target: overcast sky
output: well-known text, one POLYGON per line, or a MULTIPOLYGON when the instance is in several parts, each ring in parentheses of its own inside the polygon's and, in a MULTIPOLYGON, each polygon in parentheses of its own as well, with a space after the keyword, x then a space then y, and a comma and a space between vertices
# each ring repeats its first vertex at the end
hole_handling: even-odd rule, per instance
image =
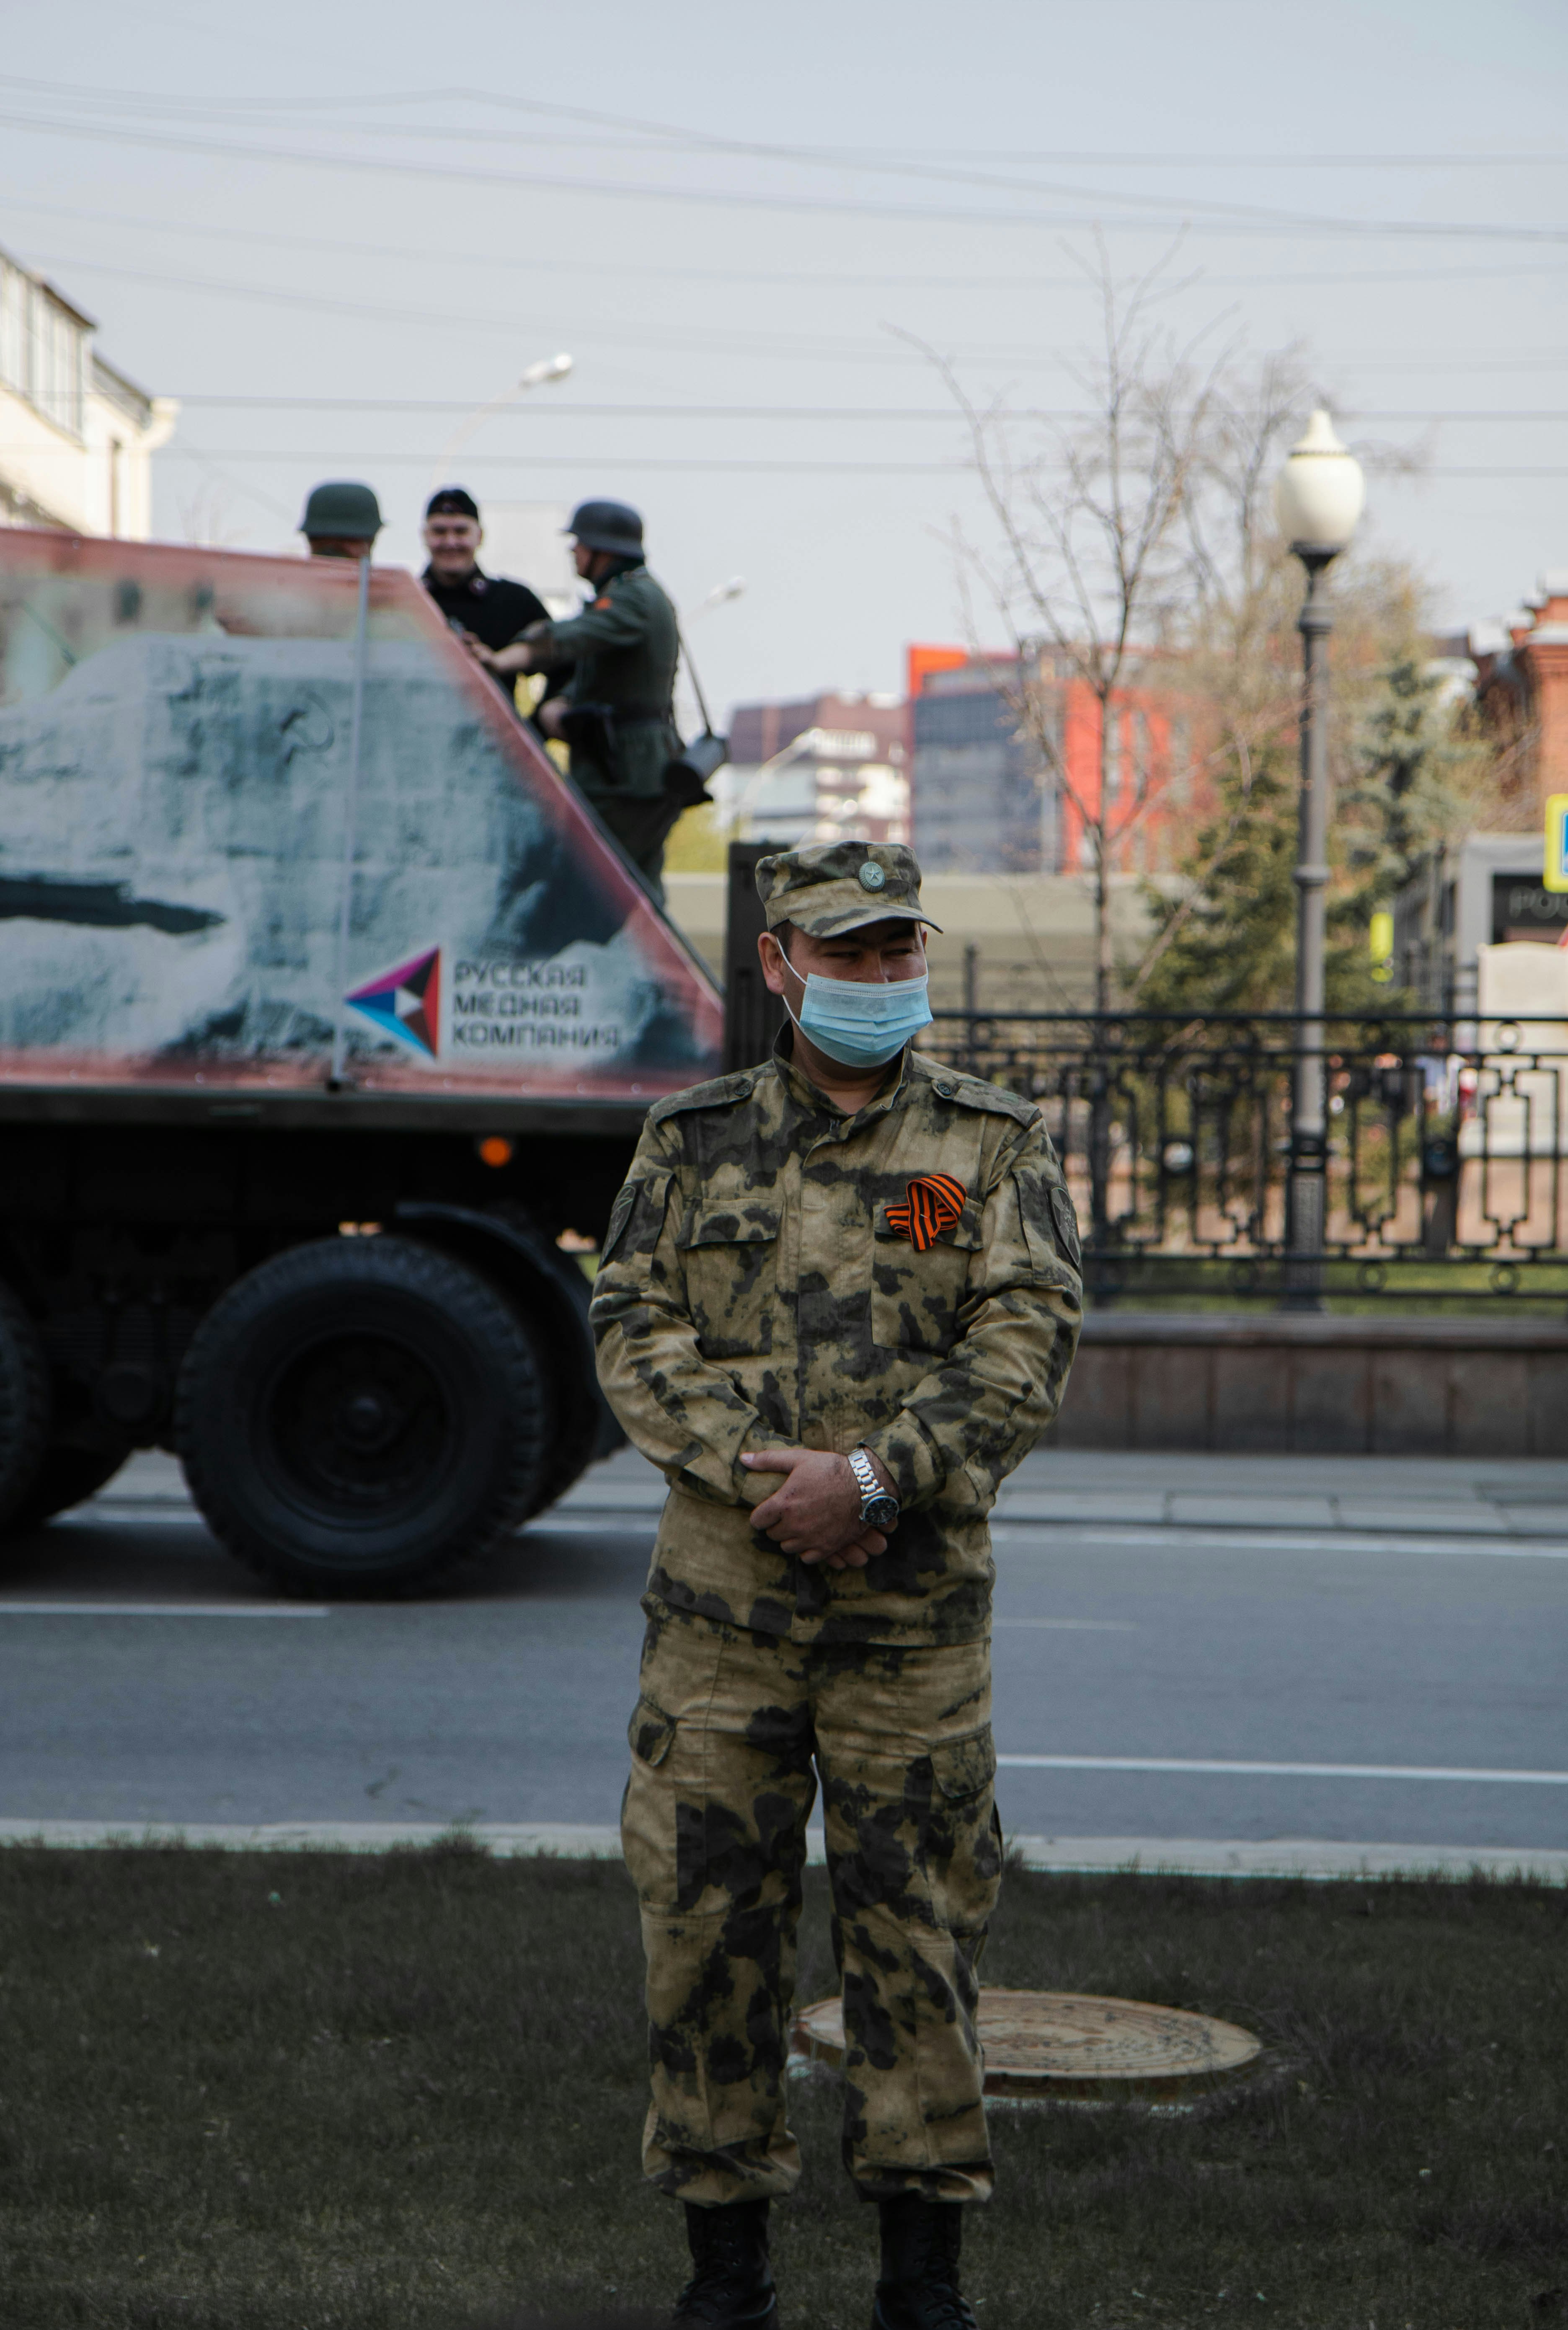
POLYGON ((12 0, 0 77, 0 241, 99 317, 100 351, 149 391, 184 401, 175 440, 156 459, 156 532, 263 551, 288 547, 308 486, 326 475, 367 478, 391 519, 381 554, 413 562, 420 497, 435 473, 512 503, 614 494, 645 511, 654 564, 685 609, 736 573, 747 592, 705 615, 693 637, 715 700, 901 686, 904 642, 959 637, 961 617, 944 531, 955 515, 978 526, 963 435, 906 332, 940 350, 975 394, 1053 409, 1073 402, 1070 366, 1095 323, 1081 260, 1100 225, 1118 270, 1137 270, 1186 226, 1176 324, 1267 349, 1301 339, 1355 435, 1427 449, 1424 477, 1373 483, 1366 538, 1415 560, 1451 622, 1506 613, 1550 566, 1568 567, 1568 12, 1560 0, 1323 0, 1309 9, 1212 0, 1064 7, 1034 0, 796 0, 787 8, 702 0, 562 5, 280 0, 22 9, 12 0), (463 418, 558 348, 575 356, 571 378, 520 399, 441 460, 463 418))

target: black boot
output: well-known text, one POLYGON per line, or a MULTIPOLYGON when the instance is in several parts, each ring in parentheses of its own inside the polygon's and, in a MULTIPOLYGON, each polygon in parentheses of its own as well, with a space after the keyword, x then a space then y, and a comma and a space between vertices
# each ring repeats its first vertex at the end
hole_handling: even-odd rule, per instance
POLYGON ((776 2330, 778 2314, 768 2247, 769 2202, 766 2198, 708 2207, 685 2203, 688 2240, 694 2265, 693 2276, 676 2302, 670 2330, 776 2330))
POLYGON ((977 2330, 975 2317, 959 2287, 959 2266, 964 2211, 960 2204, 929 2202, 912 2192, 880 2203, 882 2261, 871 2330, 977 2330))

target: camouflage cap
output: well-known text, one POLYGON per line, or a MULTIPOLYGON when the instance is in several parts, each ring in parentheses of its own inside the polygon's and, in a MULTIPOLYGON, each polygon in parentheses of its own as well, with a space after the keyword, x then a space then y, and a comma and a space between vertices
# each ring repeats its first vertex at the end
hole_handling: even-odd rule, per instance
POLYGON ((755 878, 770 930, 787 921, 811 936, 824 938, 891 918, 918 922, 940 930, 919 899, 920 867, 912 851, 905 847, 845 840, 764 857, 756 863, 755 878))

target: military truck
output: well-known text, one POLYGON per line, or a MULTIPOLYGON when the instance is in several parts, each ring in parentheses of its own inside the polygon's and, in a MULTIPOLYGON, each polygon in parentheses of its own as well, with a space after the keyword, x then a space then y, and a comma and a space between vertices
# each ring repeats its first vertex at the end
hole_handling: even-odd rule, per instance
POLYGON ((97 1491, 137 1448, 173 1450, 210 1528, 238 1558, 296 1592, 416 1592, 479 1558, 561 1493, 615 1434, 594 1385, 582 1254, 599 1240, 650 1101, 718 1071, 723 1027, 718 990, 617 848, 405 572, 12 530, 0 532, 0 1547, 97 1491))

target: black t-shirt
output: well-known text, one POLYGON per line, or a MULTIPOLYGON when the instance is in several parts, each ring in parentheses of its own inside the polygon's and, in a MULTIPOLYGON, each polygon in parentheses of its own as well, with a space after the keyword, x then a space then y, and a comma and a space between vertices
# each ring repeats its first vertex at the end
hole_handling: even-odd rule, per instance
MULTIPOLYGON (((529 587, 508 579, 489 577, 476 566, 460 582, 449 583, 437 581, 428 567, 420 580, 446 620, 454 621, 494 650, 508 646, 533 622, 549 620, 549 611, 529 587)), ((490 675, 509 703, 514 701, 515 675, 490 675)))

